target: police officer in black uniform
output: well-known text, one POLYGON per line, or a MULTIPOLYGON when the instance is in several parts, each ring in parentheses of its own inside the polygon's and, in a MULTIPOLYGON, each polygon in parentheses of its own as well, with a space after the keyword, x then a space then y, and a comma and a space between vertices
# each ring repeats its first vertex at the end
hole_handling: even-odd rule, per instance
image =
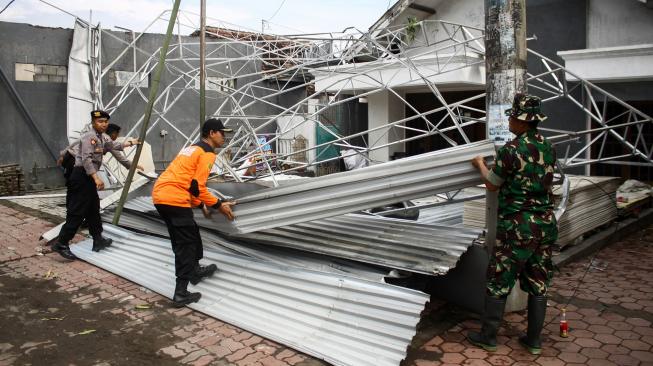
MULTIPOLYGON (((88 224, 90 233, 93 238, 93 251, 98 251, 111 245, 111 239, 102 237, 102 225, 100 215, 100 203, 97 191, 104 189, 104 184, 97 173, 101 166, 104 153, 123 150, 123 143, 113 141, 105 132, 109 124, 109 115, 106 111, 96 110, 91 112, 92 124, 92 130, 82 135, 80 139, 79 152, 75 157, 75 164, 67 183, 69 193, 67 205, 66 221, 61 230, 57 241, 51 248, 67 259, 73 260, 77 257, 70 251, 69 242, 74 236, 84 219, 88 224)), ((138 141, 128 140, 127 146, 140 143, 138 141)))

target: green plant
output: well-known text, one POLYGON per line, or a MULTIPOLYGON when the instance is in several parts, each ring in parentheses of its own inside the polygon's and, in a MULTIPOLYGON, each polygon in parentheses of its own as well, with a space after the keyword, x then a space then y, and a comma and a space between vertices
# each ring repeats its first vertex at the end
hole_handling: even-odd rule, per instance
POLYGON ((407 18, 406 32, 407 42, 411 42, 415 39, 417 31, 419 30, 420 26, 420 24, 416 17, 411 16, 407 18))

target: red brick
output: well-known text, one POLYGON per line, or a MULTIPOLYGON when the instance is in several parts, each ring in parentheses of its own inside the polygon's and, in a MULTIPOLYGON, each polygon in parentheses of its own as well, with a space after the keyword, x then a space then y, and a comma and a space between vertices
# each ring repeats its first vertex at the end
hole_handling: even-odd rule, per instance
POLYGON ((289 349, 284 349, 286 350, 283 350, 274 356, 278 359, 281 360, 296 355, 296 351, 295 353, 294 351, 289 349))
POLYGON ((300 362, 303 362, 305 359, 306 358, 301 355, 297 355, 293 356, 284 360, 286 362, 290 365, 295 365, 300 362))
POLYGON ((211 337, 207 337, 197 343, 197 345, 201 347, 205 347, 216 344, 217 343, 221 340, 218 336, 209 336, 211 337))
POLYGON ((234 362, 242 359, 246 357, 246 356, 255 352, 252 348, 248 347, 246 347, 241 349, 230 355, 227 356, 226 359, 231 362, 234 362))
POLYGON ((232 353, 229 349, 229 348, 223 346, 217 345, 211 345, 204 348, 209 352, 211 352, 211 353, 216 355, 218 358, 222 358, 232 353))
POLYGON ((188 363, 194 361, 203 356, 208 354, 207 350, 202 349, 193 352, 187 355, 187 356, 178 362, 183 363, 188 363))
POLYGON ((612 355, 607 358, 611 361, 612 361, 621 366, 635 366, 639 365, 640 361, 639 360, 628 355, 612 355))
POLYGON ((178 358, 187 355, 184 351, 179 349, 174 346, 164 348, 159 351, 163 353, 164 353, 174 358, 178 358))
POLYGON ((268 356, 258 361, 260 362, 262 366, 285 366, 289 365, 287 363, 275 358, 271 356, 268 356))
POLYGON ((246 346, 242 344, 244 343, 236 342, 230 338, 225 338, 220 342, 220 346, 221 345, 228 348, 231 352, 234 352, 242 349, 246 346))
POLYGON ((631 356, 639 360, 644 364, 648 365, 653 364, 653 353, 648 351, 632 351, 631 356))
POLYGON ((215 358, 214 356, 208 355, 203 355, 194 362, 193 361, 193 366, 205 366, 210 364, 215 358))
POLYGON ((241 360, 236 361, 236 364, 240 366, 248 366, 256 364, 258 361, 268 356, 260 352, 256 352, 251 354, 250 354, 245 357, 241 360))
POLYGON ((624 340, 620 345, 634 351, 646 351, 650 349, 651 347, 650 345, 639 340, 624 340))

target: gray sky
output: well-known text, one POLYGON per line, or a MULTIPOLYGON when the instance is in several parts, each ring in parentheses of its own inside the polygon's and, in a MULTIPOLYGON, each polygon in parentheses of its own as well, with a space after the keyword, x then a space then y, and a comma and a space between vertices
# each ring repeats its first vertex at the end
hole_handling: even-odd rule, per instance
MULTIPOLYGON (((341 31, 348 26, 353 26, 363 31, 367 30, 396 0, 228 0, 207 0, 207 24, 211 25, 227 27, 261 31, 262 27, 261 20, 266 19, 266 32, 276 34, 291 34, 341 31)), ((173 1, 169 0, 45 0, 83 19, 89 20, 91 8, 93 24, 100 22, 104 29, 113 29, 116 25, 140 32, 163 11, 172 7, 173 1)), ((38 0, 15 0, 0 16, 0 21, 18 22, 46 26, 72 28, 74 18, 38 0)), ((183 12, 181 16, 182 22, 190 26, 181 30, 182 34, 192 33, 191 27, 199 25, 200 0, 183 0, 180 5, 183 12)), ((157 20, 148 31, 164 33, 167 25, 167 20, 157 20)), ((11 0, 0 0, 0 9, 4 8, 11 0)))

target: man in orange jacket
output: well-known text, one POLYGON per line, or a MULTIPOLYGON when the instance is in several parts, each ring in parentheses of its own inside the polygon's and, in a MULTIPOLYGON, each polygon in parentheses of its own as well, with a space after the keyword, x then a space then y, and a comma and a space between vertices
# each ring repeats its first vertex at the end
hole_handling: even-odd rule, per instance
POLYGON ((176 285, 173 297, 174 304, 179 307, 198 301, 202 295, 198 292, 192 293, 187 290, 188 283, 196 284, 203 278, 211 276, 217 269, 217 265, 200 266, 199 261, 203 256, 203 249, 199 229, 194 219, 192 207, 201 207, 206 214, 209 208, 216 209, 230 220, 234 218, 231 208, 235 202, 222 202, 207 190, 206 183, 216 157, 214 150, 225 143, 225 131, 230 133, 231 129, 226 129, 220 120, 212 118, 206 121, 202 128, 201 141, 182 150, 156 181, 152 194, 153 202, 158 212, 167 225, 175 258, 176 285))

